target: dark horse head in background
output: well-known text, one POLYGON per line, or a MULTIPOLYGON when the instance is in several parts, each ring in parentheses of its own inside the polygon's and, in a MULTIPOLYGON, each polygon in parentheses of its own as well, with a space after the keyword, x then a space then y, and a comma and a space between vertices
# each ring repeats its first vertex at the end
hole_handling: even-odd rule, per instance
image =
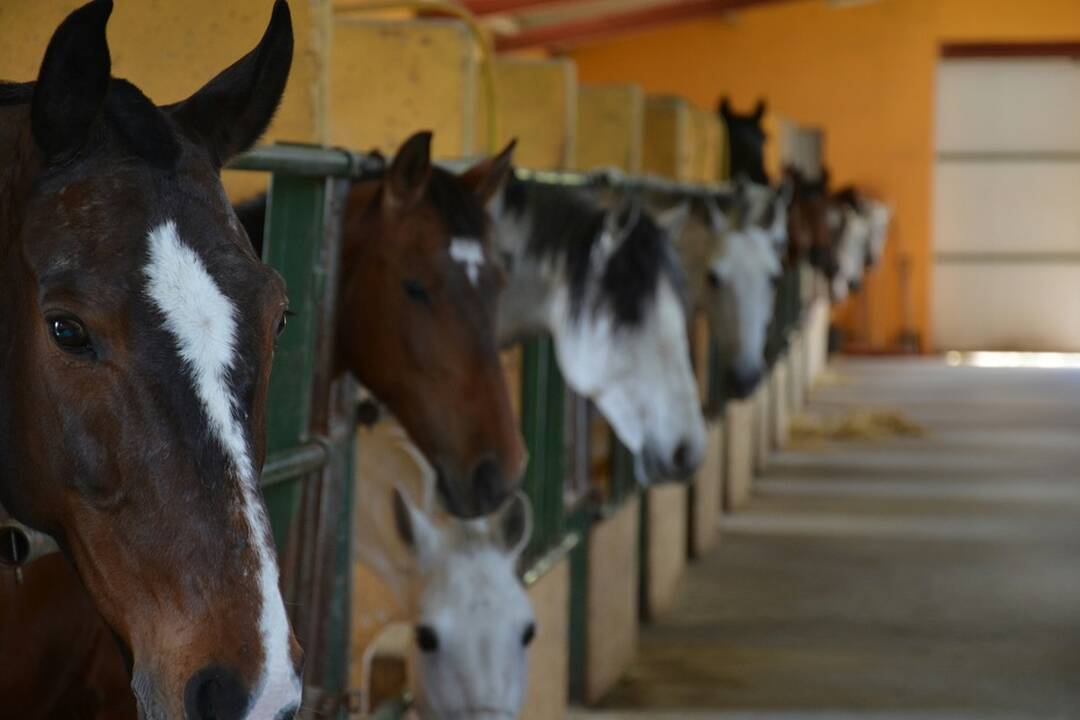
POLYGON ((718 112, 725 124, 728 147, 729 169, 729 177, 733 178, 744 177, 757 184, 769 185, 770 181, 764 167, 764 147, 767 136, 762 127, 762 122, 766 109, 765 100, 759 100, 753 111, 747 115, 738 115, 732 109, 728 98, 724 96, 719 103, 718 112))
MULTIPOLYGON (((349 193, 345 211, 340 305, 335 348, 341 370, 350 372, 390 410, 435 469, 439 496, 448 512, 461 517, 485 516, 500 506, 517 489, 525 464, 524 445, 513 413, 495 335, 495 316, 498 299, 506 280, 491 237, 491 224, 484 207, 510 172, 513 145, 458 176, 431 164, 429 132, 418 132, 404 142, 382 177, 356 182, 349 193)), ((266 198, 261 197, 236 208, 254 243, 261 250, 266 198)))
MULTIPOLYGON (((56 538, 133 664, 133 687, 143 718, 290 718, 300 702, 300 652, 288 623, 278 585, 276 557, 258 482, 265 451, 266 396, 274 343, 287 304, 282 281, 253 254, 220 184, 221 164, 253 143, 267 127, 284 90, 293 52, 289 7, 279 0, 259 46, 185 101, 158 108, 128 81, 113 78, 105 30, 112 3, 99 0, 76 10, 60 25, 50 41, 36 82, 0 86, 0 502, 15 518, 56 538)), ((19 700, 5 695, 0 704, 19 708, 19 700)))
POLYGON ((788 214, 789 262, 807 261, 831 282, 840 273, 836 246, 833 240, 834 233, 829 229, 828 218, 831 201, 828 170, 824 169, 817 179, 808 178, 802 171, 792 166, 784 168, 785 179, 792 187, 792 198, 788 214))

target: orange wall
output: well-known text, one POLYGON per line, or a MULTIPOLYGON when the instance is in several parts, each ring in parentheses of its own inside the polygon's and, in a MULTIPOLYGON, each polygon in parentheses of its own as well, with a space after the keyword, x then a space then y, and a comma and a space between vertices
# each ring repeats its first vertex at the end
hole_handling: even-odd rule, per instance
MULTIPOLYGON (((904 323, 899 261, 906 256, 911 262, 913 321, 925 344, 930 336, 931 190, 933 154, 934 75, 941 43, 953 41, 1056 41, 1080 38, 1080 0, 882 0, 844 7, 821 0, 800 0, 716 18, 701 19, 574 50, 581 82, 637 81, 649 92, 677 93, 710 108, 722 92, 731 96, 737 108, 746 110, 759 95, 768 98, 771 109, 800 123, 826 128, 826 161, 837 183, 855 182, 895 204, 896 213, 885 263, 873 273, 866 290, 871 318, 870 345, 879 349, 893 346, 904 323)), ((849 326, 855 322, 855 308, 841 308, 837 316, 849 326)))

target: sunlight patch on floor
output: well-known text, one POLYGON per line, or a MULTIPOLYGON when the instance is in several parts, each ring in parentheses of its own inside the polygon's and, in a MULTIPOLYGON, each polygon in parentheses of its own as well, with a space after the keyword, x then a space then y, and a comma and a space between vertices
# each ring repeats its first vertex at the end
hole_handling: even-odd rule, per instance
POLYGON ((1079 369, 1080 369, 1080 353, 1036 352, 1002 352, 982 351, 970 352, 950 351, 945 354, 946 363, 953 367, 963 366, 989 368, 1079 369))

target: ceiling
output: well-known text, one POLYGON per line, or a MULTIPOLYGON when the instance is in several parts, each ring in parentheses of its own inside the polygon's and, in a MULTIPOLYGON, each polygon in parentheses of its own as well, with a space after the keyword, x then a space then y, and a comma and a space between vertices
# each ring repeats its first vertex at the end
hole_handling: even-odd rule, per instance
POLYGON ((798 0, 456 0, 459 4, 478 16, 494 35, 497 49, 504 51, 534 49, 562 50, 614 36, 643 31, 661 25, 703 17, 721 15, 763 5, 798 0))

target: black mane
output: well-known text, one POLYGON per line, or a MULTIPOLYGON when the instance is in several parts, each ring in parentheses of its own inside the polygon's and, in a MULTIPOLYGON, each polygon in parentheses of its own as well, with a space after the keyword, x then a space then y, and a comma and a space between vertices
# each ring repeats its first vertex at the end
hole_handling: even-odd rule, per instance
MULTIPOLYGON (((561 260, 565 267, 570 287, 572 317, 578 318, 583 311, 593 249, 601 235, 606 211, 581 192, 560 186, 518 180, 514 178, 506 186, 504 198, 506 211, 521 217, 528 214, 531 224, 525 252, 532 258, 561 260)), ((638 221, 606 265, 601 282, 600 302, 593 309, 597 311, 606 304, 612 305, 617 326, 637 326, 643 321, 647 302, 656 295, 661 276, 666 274, 685 302, 685 278, 670 243, 652 217, 643 211, 638 221)))
POLYGON ((28 103, 32 98, 34 83, 30 82, 19 83, 3 81, 0 81, 0 106, 20 104, 28 103))
POLYGON ((486 235, 488 221, 485 209, 478 196, 454 174, 435 166, 427 183, 427 199, 446 223, 449 234, 453 237, 473 238, 483 241, 486 235))
MULTIPOLYGON (((103 129, 116 138, 125 151, 159 168, 170 169, 176 167, 180 154, 180 145, 175 132, 163 111, 155 105, 135 86, 126 80, 111 78, 105 102, 103 129)), ((35 82, 13 83, 0 81, 0 106, 9 106, 29 103, 33 99, 35 82)), ((94 144, 92 139, 87 145, 94 144)))

